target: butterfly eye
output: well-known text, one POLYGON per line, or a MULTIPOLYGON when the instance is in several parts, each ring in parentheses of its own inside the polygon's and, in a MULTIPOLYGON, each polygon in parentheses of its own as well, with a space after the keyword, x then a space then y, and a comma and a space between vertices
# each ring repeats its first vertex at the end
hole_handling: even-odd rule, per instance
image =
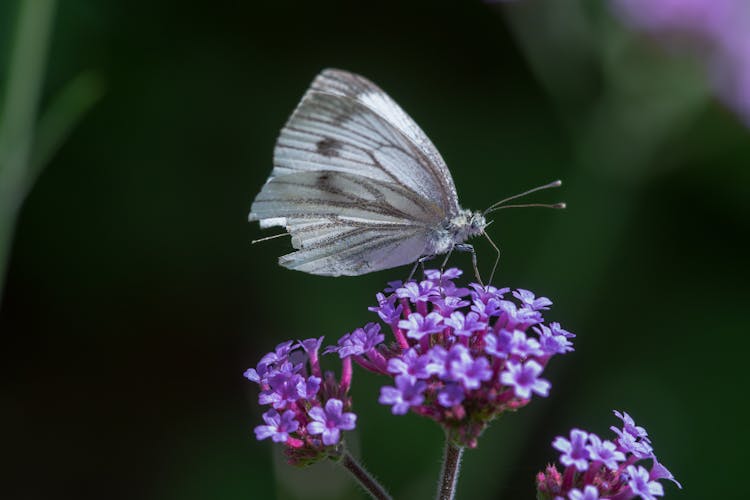
POLYGON ((483 216, 482 216, 478 214, 474 214, 471 219, 471 220, 470 224, 472 229, 475 230, 479 229, 485 226, 486 224, 483 216))

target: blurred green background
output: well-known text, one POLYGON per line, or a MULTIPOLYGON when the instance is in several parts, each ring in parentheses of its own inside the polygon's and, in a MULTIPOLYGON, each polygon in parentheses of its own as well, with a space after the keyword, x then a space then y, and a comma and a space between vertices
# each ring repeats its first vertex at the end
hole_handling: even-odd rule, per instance
MULTIPOLYGON (((750 211, 750 133, 736 116, 710 98, 698 65, 624 29, 598 1, 536 0, 501 6, 472 2, 137 2, 61 1, 54 12, 39 106, 41 116, 72 81, 87 80, 60 121, 70 123, 38 179, 13 195, 22 200, 10 252, 0 314, 0 427, 2 435, 2 496, 11 499, 135 499, 362 498, 343 471, 324 466, 300 472, 288 468, 270 442, 256 443, 251 429, 261 421, 256 388, 241 373, 284 339, 327 335, 327 344, 375 317, 366 310, 387 280, 402 279, 409 270, 396 269, 354 278, 325 279, 277 267, 276 257, 290 250, 284 238, 251 247, 250 240, 267 235, 245 221, 252 201, 271 169, 274 138, 314 76, 325 66, 359 72, 379 84, 425 129, 450 166, 464 206, 476 209, 533 186, 561 177, 563 189, 536 198, 569 203, 566 212, 525 210, 500 212, 489 232, 503 250, 498 284, 531 289, 556 302, 548 317, 578 334, 576 353, 554 360, 547 375, 554 385, 551 396, 495 423, 465 458, 458 498, 533 498, 535 473, 557 457, 549 443, 574 425, 607 435, 613 409, 626 409, 651 433, 657 454, 685 486, 683 493, 667 484, 667 498, 742 498, 747 444, 745 355, 748 347, 748 235, 750 211)), ((382 379, 357 370, 353 390, 359 430, 348 438, 366 465, 399 498, 432 498, 439 470, 442 436, 436 425, 413 416, 394 417, 376 401, 382 379)), ((0 90, 7 92, 21 8, 32 1, 0 4, 0 90)), ((480 266, 489 270, 493 250, 478 240, 480 266)), ((0 217, 15 220, 13 203, 4 203, 0 217)), ((456 255, 452 263, 469 270, 468 256, 456 255)))

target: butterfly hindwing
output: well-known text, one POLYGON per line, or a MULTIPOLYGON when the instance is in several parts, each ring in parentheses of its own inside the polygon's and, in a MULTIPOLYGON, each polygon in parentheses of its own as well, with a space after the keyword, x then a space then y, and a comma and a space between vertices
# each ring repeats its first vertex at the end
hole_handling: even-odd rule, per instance
POLYGON ((423 253, 425 246, 425 234, 411 229, 396 232, 391 228, 366 228, 353 226, 345 222, 337 224, 335 235, 335 244, 319 244, 287 254, 279 258, 279 264, 290 269, 298 270, 314 274, 330 276, 351 275, 358 275, 408 264, 418 259, 423 253))
POLYGON ((339 172, 322 171, 318 172, 304 172, 277 177, 265 185, 253 204, 251 217, 263 221, 273 220, 286 228, 292 238, 292 246, 298 250, 281 258, 280 265, 316 274, 335 275, 343 274, 354 275, 413 262, 424 253, 426 239, 434 223, 414 223, 415 216, 422 220, 434 220, 439 214, 438 208, 411 192, 392 183, 387 183, 339 172))

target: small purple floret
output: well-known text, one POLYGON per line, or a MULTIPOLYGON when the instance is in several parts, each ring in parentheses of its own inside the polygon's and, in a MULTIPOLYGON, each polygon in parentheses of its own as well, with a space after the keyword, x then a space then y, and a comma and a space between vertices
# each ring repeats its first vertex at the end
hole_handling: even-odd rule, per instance
POLYGON ((351 356, 363 355, 375 348, 378 344, 382 343, 385 337, 381 332, 381 328, 379 324, 375 323, 369 323, 363 328, 359 328, 349 334, 343 336, 339 339, 338 346, 334 347, 332 346, 326 349, 326 353, 334 352, 338 352, 341 359, 351 356))
POLYGON ((647 432, 643 427, 637 426, 631 417, 625 412, 621 413, 615 410, 615 415, 623 421, 624 426, 622 430, 612 426, 610 429, 618 435, 617 443, 624 451, 629 452, 639 458, 646 458, 652 456, 653 450, 647 432))
POLYGON ((396 305, 397 295, 391 295, 387 297, 382 293, 378 293, 376 296, 378 303, 378 307, 368 307, 369 311, 376 312, 383 322, 389 325, 397 324, 400 319, 404 307, 400 304, 396 305))
POLYGON ((410 314, 408 319, 399 321, 398 326, 407 332, 407 337, 419 340, 424 336, 430 334, 440 332, 443 328, 442 322, 443 318, 438 312, 432 312, 424 316, 418 313, 414 313, 410 314))
POLYGON ((306 382, 304 378, 298 374, 286 372, 279 372, 268 379, 269 389, 259 394, 259 404, 263 405, 267 404, 271 404, 278 409, 283 408, 286 404, 297 401, 300 397, 300 394, 306 392, 306 382))
POLYGON ((535 294, 528 290, 522 289, 518 289, 513 292, 513 296, 520 300, 524 304, 533 310, 537 311, 542 310, 548 310, 552 303, 552 301, 545 297, 536 298, 535 294))
POLYGON ((243 375, 249 380, 261 384, 269 377, 273 375, 279 368, 288 365, 289 367, 293 366, 287 362, 290 353, 294 348, 294 341, 290 340, 277 345, 274 351, 263 356, 256 367, 247 369, 243 375))
POLYGON ((602 440, 596 435, 592 433, 588 435, 590 444, 587 448, 590 454, 591 460, 601 462, 608 468, 612 470, 617 470, 619 462, 625 461, 625 455, 620 451, 618 451, 616 446, 613 442, 606 440, 602 440))
POLYGON ((472 299, 486 304, 492 301, 497 301, 503 298, 505 294, 509 292, 511 288, 503 288, 499 289, 491 285, 482 285, 474 283, 469 285, 473 290, 471 293, 472 299))
POLYGON ((263 440, 269 437, 275 442, 286 442, 290 433, 296 431, 300 425, 295 419, 295 415, 293 411, 287 409, 281 416, 276 410, 272 409, 263 414, 262 417, 266 424, 258 426, 254 429, 257 440, 263 440))
POLYGON ((664 465, 657 461, 656 456, 652 457, 653 462, 653 466, 651 471, 650 476, 652 480, 665 479, 671 481, 681 489, 682 489, 681 483, 677 481, 673 475, 664 465))
POLYGON ((554 334, 550 328, 540 324, 539 327, 534 327, 534 331, 539 335, 539 344, 541 349, 544 354, 548 355, 563 354, 574 350, 572 342, 565 335, 559 334, 554 334))
POLYGON ((485 337, 485 351, 493 356, 503 359, 507 358, 511 349, 511 342, 513 338, 513 334, 505 330, 501 330, 498 334, 487 334, 485 337))
POLYGON ((507 330, 515 330, 513 329, 523 330, 536 324, 541 323, 542 319, 542 314, 538 311, 525 307, 517 307, 513 302, 505 300, 501 300, 496 303, 499 310, 499 314, 498 323, 494 326, 499 326, 507 330))
POLYGON ((542 366, 534 360, 523 363, 507 362, 506 371, 501 373, 500 380, 503 384, 513 387, 516 396, 522 398, 530 398, 532 392, 544 397, 548 395, 551 384, 546 380, 537 378, 543 370, 542 366))
POLYGON ((339 442, 341 430, 354 430, 357 416, 353 413, 347 412, 343 414, 343 401, 333 398, 326 402, 325 409, 318 407, 314 407, 309 410, 308 414, 312 421, 307 424, 307 431, 313 435, 322 435, 323 444, 327 446, 335 445, 339 442))
POLYGON ((493 374, 489 361, 484 357, 473 359, 467 354, 469 358, 456 363, 452 367, 452 374, 458 381, 462 383, 463 387, 470 390, 479 388, 482 382, 490 380, 493 374))
POLYGON ((413 380, 410 376, 399 375, 395 377, 396 387, 385 386, 381 388, 381 393, 379 399, 379 403, 387 405, 392 405, 392 413, 395 415, 402 415, 407 413, 410 407, 420 405, 424 400, 423 393, 428 385, 422 380, 413 380))
POLYGON ((462 387, 456 383, 448 383, 438 394, 438 401, 441 406, 449 408, 461 403, 465 397, 465 393, 462 387))
POLYGON ((442 272, 437 269, 431 269, 425 270, 424 274, 427 279, 437 283, 439 283, 444 280, 449 281, 453 280, 461 276, 464 272, 457 268, 450 268, 442 272))
POLYGON ((470 303, 460 297, 447 295, 433 299, 432 302, 439 311, 444 317, 449 317, 455 310, 468 306, 470 303))
POLYGON ((277 345, 273 352, 267 354, 261 358, 259 364, 265 364, 278 363, 284 361, 287 357, 290 351, 293 349, 294 341, 290 340, 281 343, 277 345))
POLYGON ((636 425, 633 418, 626 412, 620 412, 614 409, 613 412, 617 417, 623 421, 623 431, 626 432, 636 438, 643 438, 648 440, 648 435, 647 431, 643 427, 636 425))
POLYGON ((468 348, 461 344, 455 344, 447 351, 440 349, 433 349, 435 362, 442 363, 445 369, 440 378, 447 381, 458 381, 464 373, 466 369, 473 361, 473 359, 468 348))
POLYGON ((257 370, 254 368, 250 368, 246 370, 243 374, 244 377, 251 381, 259 384, 264 375, 267 367, 267 365, 263 365, 265 366, 261 369, 257 370))
POLYGON ((664 496, 663 486, 657 481, 651 480, 648 470, 641 466, 629 465, 626 470, 629 477, 628 484, 634 494, 638 495, 644 500, 656 500, 656 496, 664 496))
POLYGON ((414 282, 409 282, 405 284, 400 288, 396 290, 396 295, 400 298, 405 298, 414 303, 425 302, 440 294, 433 281, 426 280, 418 284, 414 282))
POLYGON ((552 334, 555 335, 561 335, 569 339, 577 337, 575 334, 563 329, 559 322, 551 322, 549 326, 552 334))
POLYGON ((313 376, 309 376, 304 385, 298 384, 297 388, 300 399, 313 399, 317 394, 320 387, 322 381, 321 378, 313 376))
POLYGON ((570 491, 568 496, 569 500, 598 500, 600 499, 598 491, 596 487, 592 485, 587 485, 582 492, 575 488, 570 491))
POLYGON ((312 338, 304 340, 299 342, 299 344, 308 355, 311 353, 316 353, 320 348, 324 338, 322 336, 318 338, 312 338))
POLYGON ((444 324, 453 328, 453 334, 458 336, 469 337, 475 332, 483 330, 487 328, 487 323, 479 320, 479 315, 475 312, 470 312, 466 315, 459 311, 451 313, 450 317, 444 320, 444 324))
POLYGON ((532 356, 540 356, 544 354, 538 341, 528 336, 525 332, 518 330, 514 330, 509 344, 510 354, 520 357, 522 359, 532 356))
POLYGON ((552 444, 552 447, 563 453, 560 457, 560 462, 567 466, 574 465, 578 471, 584 472, 589 468, 590 453, 587 447, 588 433, 578 429, 573 429, 570 434, 570 440, 559 435, 552 444))
POLYGON ((415 349, 411 347, 399 357, 391 358, 388 362, 388 371, 392 374, 409 376, 415 379, 427 379, 434 373, 434 369, 432 359, 429 355, 419 355, 415 349))

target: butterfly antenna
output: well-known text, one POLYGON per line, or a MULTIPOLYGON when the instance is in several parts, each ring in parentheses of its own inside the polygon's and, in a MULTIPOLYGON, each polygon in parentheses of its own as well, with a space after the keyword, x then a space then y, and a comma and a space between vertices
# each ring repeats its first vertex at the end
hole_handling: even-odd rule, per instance
POLYGON ((251 244, 254 244, 262 242, 280 237, 290 235, 290 233, 281 233, 279 234, 278 234, 251 241, 251 244))
MULTIPOLYGON (((500 208, 510 208, 511 206, 501 207, 504 204, 508 202, 525 196, 538 191, 547 189, 560 187, 562 184, 562 180, 557 180, 550 183, 540 186, 531 189, 496 202, 486 209, 482 214, 485 215, 500 208)), ((543 206, 551 208, 565 208, 564 202, 552 205, 542 205, 538 204, 522 205, 512 205, 511 207, 531 206, 543 206)))
POLYGON ((536 203, 526 204, 522 204, 504 205, 496 207, 489 211, 485 211, 485 214, 491 212, 497 211, 501 209, 514 208, 521 208, 536 207, 556 209, 566 209, 566 203, 560 202, 561 203, 549 204, 542 204, 536 203))

